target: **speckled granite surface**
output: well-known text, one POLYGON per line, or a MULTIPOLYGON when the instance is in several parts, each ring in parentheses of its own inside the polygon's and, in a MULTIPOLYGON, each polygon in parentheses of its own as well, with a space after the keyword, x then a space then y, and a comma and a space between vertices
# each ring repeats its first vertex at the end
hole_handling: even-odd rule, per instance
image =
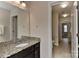
POLYGON ((40 42, 40 38, 30 37, 23 37, 21 40, 19 39, 15 41, 2 42, 0 44, 0 58, 7 58, 7 57, 20 51, 33 45, 39 42, 40 42), (29 44, 23 47, 15 47, 18 45, 23 43, 27 43, 29 44))

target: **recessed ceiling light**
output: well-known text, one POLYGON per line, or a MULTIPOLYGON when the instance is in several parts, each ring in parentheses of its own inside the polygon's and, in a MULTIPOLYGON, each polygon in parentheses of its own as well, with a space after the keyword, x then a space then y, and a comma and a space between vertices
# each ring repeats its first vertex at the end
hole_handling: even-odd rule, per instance
POLYGON ((66 17, 70 14, 64 14, 61 16, 66 17))
POLYGON ((60 5, 62 8, 66 8, 68 6, 68 2, 65 2, 60 5))
POLYGON ((21 5, 23 6, 21 7, 26 7, 26 5, 23 1, 21 5))

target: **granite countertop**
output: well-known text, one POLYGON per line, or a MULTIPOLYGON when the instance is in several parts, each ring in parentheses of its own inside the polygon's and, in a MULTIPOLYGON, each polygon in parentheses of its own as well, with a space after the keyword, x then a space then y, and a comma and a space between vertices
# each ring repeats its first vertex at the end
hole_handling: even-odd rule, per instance
POLYGON ((21 40, 23 39, 19 40, 16 41, 18 42, 11 41, 5 42, 1 42, 0 45, 0 58, 6 58, 14 54, 20 52, 18 51, 22 51, 22 50, 27 48, 41 41, 40 40, 39 38, 28 38, 26 39, 21 40), (15 47, 18 45, 23 43, 28 43, 28 45, 21 47, 15 47))

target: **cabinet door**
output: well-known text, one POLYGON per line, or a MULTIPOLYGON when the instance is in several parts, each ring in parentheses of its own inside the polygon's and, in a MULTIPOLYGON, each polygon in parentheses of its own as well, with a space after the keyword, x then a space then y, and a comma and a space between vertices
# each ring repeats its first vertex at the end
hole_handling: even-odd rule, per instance
POLYGON ((37 49, 35 49, 35 58, 40 58, 40 55, 39 48, 37 49))
POLYGON ((35 46, 35 58, 40 58, 40 43, 37 43, 35 46))
POLYGON ((34 45, 23 50, 15 54, 8 57, 9 58, 40 58, 40 43, 38 43, 34 45))
POLYGON ((29 54, 25 56, 23 57, 25 58, 35 58, 35 55, 34 51, 29 54))

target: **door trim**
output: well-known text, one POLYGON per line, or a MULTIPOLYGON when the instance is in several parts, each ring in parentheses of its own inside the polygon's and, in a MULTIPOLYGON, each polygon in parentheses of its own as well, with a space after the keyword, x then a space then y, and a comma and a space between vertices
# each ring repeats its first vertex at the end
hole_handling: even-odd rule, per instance
POLYGON ((48 43, 49 47, 48 45, 49 53, 48 54, 50 58, 53 58, 53 54, 52 51, 53 53, 52 48, 53 48, 52 43, 52 6, 54 6, 63 2, 58 1, 51 1, 53 2, 49 2, 48 5, 48 36, 49 40, 48 43))

